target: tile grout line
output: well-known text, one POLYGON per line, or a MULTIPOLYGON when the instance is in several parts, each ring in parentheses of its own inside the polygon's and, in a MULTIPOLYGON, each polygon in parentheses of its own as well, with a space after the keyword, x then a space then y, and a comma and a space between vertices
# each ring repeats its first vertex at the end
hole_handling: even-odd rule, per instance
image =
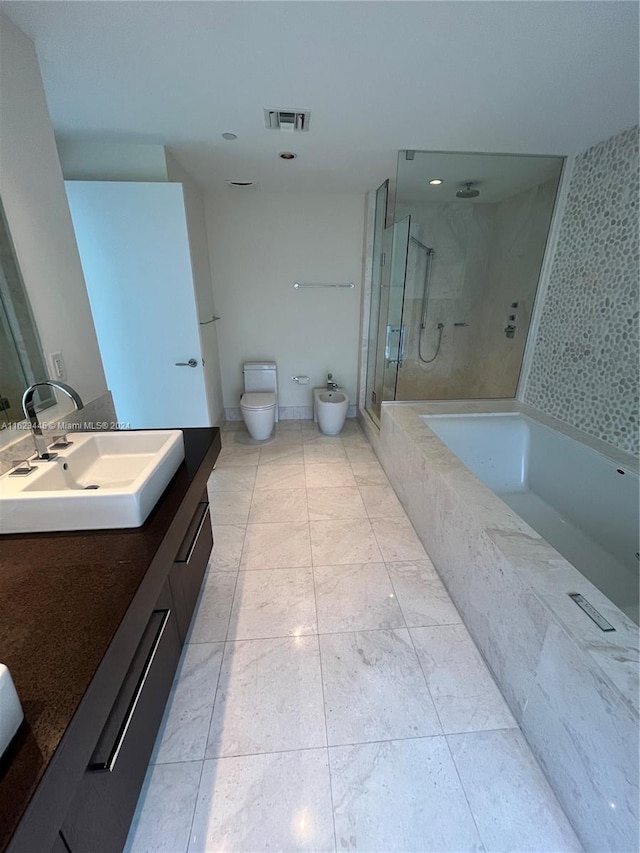
MULTIPOLYGON (((360 633, 387 632, 398 630, 409 630, 427 628, 444 628, 455 627, 463 623, 437 623, 426 625, 404 625, 393 627, 371 628, 359 628, 351 630, 312 632, 297 635, 291 634, 280 634, 271 636, 255 637, 242 637, 231 639, 224 639, 190 642, 189 645, 200 645, 254 641, 273 639, 295 639, 296 637, 331 636, 337 636, 345 634, 360 633)), ((309 571, 314 567, 303 567, 309 571)), ((471 731, 484 731, 484 729, 479 729, 471 731)), ((458 734, 463 732, 455 732, 458 734)))
MULTIPOLYGON (((317 638, 319 660, 321 692, 322 692, 323 714, 325 728, 326 756, 329 779, 330 794, 334 840, 334 850, 337 850, 337 836, 335 818, 335 807, 329 749, 329 743, 327 717, 327 712, 322 661, 322 654, 320 640, 320 636, 318 633, 317 638)), ((318 610, 315 572, 312 565, 312 574, 316 615, 316 624, 319 630, 318 610)))
POLYGON ((288 749, 271 750, 262 752, 236 753, 229 755, 222 755, 211 758, 193 759, 185 759, 163 762, 158 762, 148 767, 169 766, 177 764, 192 764, 229 759, 253 757, 264 755, 274 755, 301 752, 338 749, 346 747, 355 747, 376 744, 423 740, 430 740, 436 738, 445 739, 467 735, 472 736, 480 734, 501 732, 510 733, 521 730, 510 728, 505 728, 501 728, 464 732, 458 732, 446 734, 440 733, 430 735, 402 736, 391 738, 362 741, 353 741, 319 746, 299 747, 288 749))

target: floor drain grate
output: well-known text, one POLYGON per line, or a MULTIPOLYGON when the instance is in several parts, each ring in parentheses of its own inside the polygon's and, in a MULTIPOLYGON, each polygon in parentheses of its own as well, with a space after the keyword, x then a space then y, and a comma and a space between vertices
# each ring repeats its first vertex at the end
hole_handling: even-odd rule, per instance
POLYGON ((578 593, 569 593, 569 597, 595 622, 602 631, 608 632, 616 630, 590 603, 585 597, 578 593))

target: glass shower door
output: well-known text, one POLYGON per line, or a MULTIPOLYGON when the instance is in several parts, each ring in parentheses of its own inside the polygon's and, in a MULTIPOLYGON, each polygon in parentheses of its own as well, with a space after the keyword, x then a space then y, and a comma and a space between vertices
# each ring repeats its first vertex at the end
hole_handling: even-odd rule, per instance
POLYGON ((403 323, 403 315, 405 284, 410 226, 410 215, 392 225, 390 229, 391 250, 390 255, 386 323, 384 334, 384 357, 382 387, 382 400, 395 400, 398 371, 404 362, 406 346, 406 329, 403 323))
POLYGON ((375 365, 372 388, 368 382, 367 391, 367 409, 379 421, 382 401, 395 399, 395 393, 398 368, 402 365, 406 342, 406 334, 402 319, 410 221, 410 216, 383 230, 380 257, 380 282, 378 302, 377 333, 375 344, 369 347, 369 365, 375 356, 375 365))
POLYGON ((378 344, 378 333, 381 311, 382 284, 385 254, 383 245, 384 241, 387 208, 389 181, 387 180, 376 190, 375 205, 374 236, 373 241, 372 260, 371 299, 370 307, 367 354, 367 365, 365 399, 365 409, 378 421, 380 413, 380 401, 376 392, 375 382, 377 366, 378 344))

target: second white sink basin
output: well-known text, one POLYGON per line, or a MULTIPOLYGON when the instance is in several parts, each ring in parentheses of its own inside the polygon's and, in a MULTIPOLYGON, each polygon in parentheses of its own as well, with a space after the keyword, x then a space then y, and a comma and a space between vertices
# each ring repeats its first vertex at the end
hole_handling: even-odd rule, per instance
POLYGON ((0 758, 16 733, 22 721, 24 714, 9 671, 5 665, 0 664, 0 758))
POLYGON ((0 477, 0 533, 12 533, 141 527, 184 458, 184 443, 182 430, 143 430, 95 433, 74 433, 70 436, 71 446, 58 452, 58 457, 51 461, 31 460, 38 469, 27 475, 13 477, 9 473, 0 477))

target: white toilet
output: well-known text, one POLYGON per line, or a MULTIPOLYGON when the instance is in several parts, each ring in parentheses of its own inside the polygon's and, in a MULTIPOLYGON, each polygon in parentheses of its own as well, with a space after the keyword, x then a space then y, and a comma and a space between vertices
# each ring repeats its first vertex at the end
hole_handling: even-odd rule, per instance
POLYGON ((314 388, 314 419, 318 424, 322 433, 326 435, 338 435, 344 426, 349 404, 349 399, 343 387, 330 390, 326 388, 314 388))
POLYGON ((240 406, 243 419, 252 438, 256 440, 265 440, 271 437, 275 423, 278 419, 277 406, 277 371, 276 364, 271 362, 258 362, 256 363, 244 363, 243 368, 245 393, 241 397, 240 406))

